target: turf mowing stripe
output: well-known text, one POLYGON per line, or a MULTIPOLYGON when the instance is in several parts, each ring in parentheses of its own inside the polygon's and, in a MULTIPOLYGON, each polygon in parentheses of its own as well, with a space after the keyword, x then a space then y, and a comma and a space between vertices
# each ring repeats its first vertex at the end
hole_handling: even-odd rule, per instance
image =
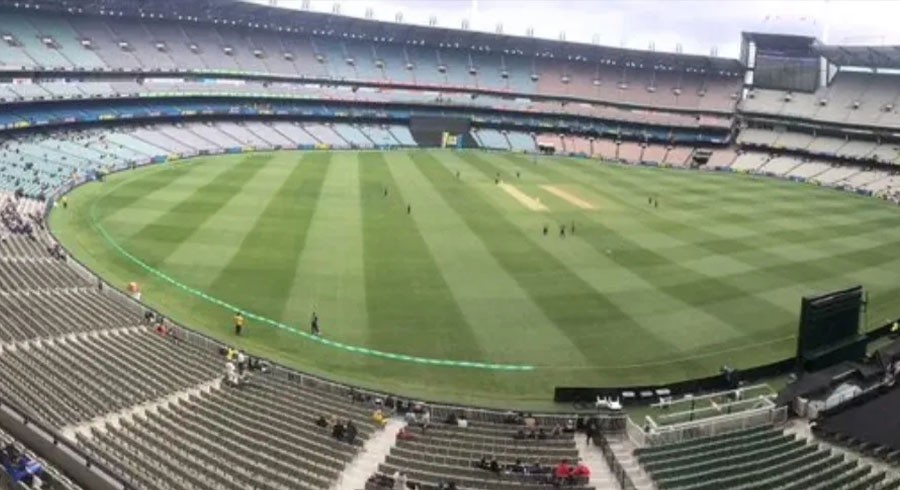
POLYGON ((460 182, 455 185, 442 185, 442 181, 452 174, 430 152, 412 152, 411 156, 420 170, 440 192, 447 203, 457 211, 508 273, 555 324, 561 334, 567 336, 585 357, 598 364, 613 364, 622 356, 629 359, 646 358, 644 354, 651 351, 655 356, 672 350, 672 346, 644 329, 630 316, 572 272, 567 265, 536 244, 482 196, 481 192, 465 182, 460 182), (635 345, 633 339, 642 338, 643 345, 635 345), (630 350, 629 346, 635 347, 637 351, 630 350), (584 339, 595 339, 591 343, 584 339))
POLYGON ((225 205, 213 213, 167 256, 161 264, 160 268, 185 283, 203 289, 207 288, 216 277, 224 264, 228 264, 239 251, 242 243, 264 209, 280 183, 284 181, 294 168, 295 154, 281 154, 268 161, 262 169, 245 181, 239 192, 235 192, 225 205))
POLYGON ((116 235, 123 240, 135 233, 140 231, 143 226, 157 219, 177 204, 177 200, 172 199, 173 194, 181 195, 190 194, 208 183, 231 166, 233 162, 219 162, 215 165, 161 164, 155 167, 148 167, 136 171, 147 174, 138 179, 129 179, 118 185, 113 189, 104 193, 101 204, 96 206, 97 216, 116 230, 116 235), (172 192, 177 186, 178 192, 172 192))
MULTIPOLYGON (((687 303, 682 299, 659 290, 657 280, 634 267, 623 267, 608 253, 618 245, 620 232, 599 236, 591 232, 592 226, 580 226, 577 235, 568 237, 565 247, 559 250, 549 249, 565 260, 564 252, 578 256, 588 264, 595 266, 590 268, 573 265, 573 271, 596 290, 606 295, 624 311, 641 323, 644 328, 664 337, 678 322, 678 315, 687 315, 681 323, 691 324, 690 335, 669 336, 670 342, 683 351, 692 351, 703 346, 741 337, 742 333, 729 321, 709 314, 695 305, 687 303), (661 320, 668 315, 668 321, 661 320)), ((506 165, 493 163, 493 154, 464 154, 464 159, 487 175, 491 175, 506 165)), ((567 213, 563 222, 576 221, 583 225, 606 213, 588 211, 567 213)), ((545 169, 530 169, 534 179, 540 179, 558 183, 560 179, 547 178, 545 169)), ((543 220, 537 219, 531 221, 523 231, 527 233, 528 229, 537 229, 543 220)), ((665 265, 668 261, 657 264, 665 265)))
MULTIPOLYGON (((786 260, 762 250, 752 250, 748 252, 735 253, 739 249, 747 250, 740 240, 728 240, 735 248, 717 251, 747 263, 747 257, 758 257, 755 261, 749 263, 747 271, 721 276, 721 280, 742 285, 744 290, 755 294, 755 299, 778 305, 785 313, 781 319, 773 318, 756 329, 756 335, 762 337, 777 331, 791 330, 796 318, 794 313, 800 295, 811 292, 810 285, 820 284, 819 290, 826 290, 849 285, 845 280, 840 279, 844 270, 853 270, 864 266, 863 261, 879 262, 877 250, 897 249, 896 244, 878 245, 860 250, 811 259, 786 260), (782 288, 795 286, 800 284, 805 286, 791 295, 774 295, 769 292, 774 288, 782 288)), ((686 289, 691 288, 693 282, 679 285, 686 289)), ((720 305, 726 310, 732 309, 731 303, 720 305)), ((701 232, 691 229, 690 234, 696 236, 701 232)), ((702 247, 708 242, 700 240, 697 244, 702 247)), ((753 318, 754 310, 749 310, 747 315, 753 318)), ((618 186, 629 187, 620 182, 616 182, 618 186)), ((831 233, 827 230, 823 230, 827 234, 831 233)), ((670 287, 678 288, 676 284, 670 287)), ((883 256, 882 261, 888 258, 883 256)))
POLYGON ((223 316, 227 316, 231 312, 238 310, 246 312, 246 317, 253 321, 257 322, 257 326, 275 327, 273 331, 283 333, 317 342, 322 345, 355 354, 359 354, 383 359, 436 367, 448 367, 508 372, 534 371, 534 366, 522 364, 503 364, 424 357, 379 350, 338 342, 322 337, 315 337, 295 327, 249 311, 246 307, 233 304, 180 282, 169 275, 151 266, 139 257, 122 247, 97 218, 99 200, 94 200, 87 213, 90 226, 97 231, 106 246, 107 245, 134 269, 140 270, 165 284, 169 285, 185 294, 223 310, 223 316))
MULTIPOLYGON (((575 217, 583 226, 579 226, 576 236, 568 238, 565 247, 569 252, 587 245, 594 253, 579 252, 586 257, 588 263, 600 264, 613 263, 620 268, 603 269, 595 273, 588 269, 578 268, 574 272, 599 292, 603 293, 624 312, 634 318, 644 329, 664 338, 681 352, 692 352, 706 345, 737 338, 742 334, 729 320, 711 315, 694 303, 688 302, 682 297, 661 291, 655 277, 644 273, 632 264, 625 265, 618 259, 619 249, 618 244, 622 239, 618 233, 607 232, 601 236, 595 233, 594 218, 603 213, 585 212, 567 214, 575 217), (670 331, 680 323, 691 326, 684 334, 672 336, 670 331), (608 282, 628 284, 622 291, 608 291, 608 282), (686 313, 687 317, 679 319, 678 315, 686 313), (609 281, 613 273, 617 278, 609 281), (607 254, 610 249, 614 251, 613 255, 607 254), (584 227, 586 221, 590 221, 589 225, 584 227)), ((492 164, 490 154, 466 153, 461 157, 486 175, 492 175, 502 166, 492 164)), ((535 222, 530 226, 536 229, 539 223, 535 222)), ((547 173, 542 168, 539 173, 547 173)), ((666 265, 670 261, 659 262, 666 265)))
POLYGON ((285 305, 280 317, 288 319, 307 318, 313 306, 321 318, 330 338, 337 338, 350 343, 365 343, 368 325, 363 255, 363 243, 360 188, 360 170, 359 153, 334 153, 310 222, 304 246, 300 254, 289 295, 290 300, 285 305))
POLYGON ((300 153, 299 162, 290 162, 291 170, 287 177, 277 183, 274 191, 257 194, 258 199, 266 200, 266 204, 254 218, 244 222, 245 232, 239 242, 238 251, 221 269, 207 288, 211 295, 229 301, 243 301, 245 307, 259 315, 289 323, 304 324, 309 312, 301 318, 286 319, 280 317, 289 298, 289 291, 295 278, 296 264, 304 245, 307 232, 329 165, 331 153, 300 153))
MULTIPOLYGON (((702 309, 706 303, 731 300, 747 295, 748 291, 737 288, 714 277, 708 276, 675 263, 656 251, 643 246, 643 244, 610 229, 602 221, 602 215, 585 214, 589 217, 594 216, 592 223, 582 234, 592 234, 595 239, 589 241, 593 244, 598 244, 604 240, 608 243, 617 243, 617 246, 607 247, 613 250, 612 258, 619 263, 645 276, 648 281, 659 282, 655 279, 661 275, 677 278, 677 282, 662 288, 675 295, 687 303, 702 309), (680 288, 688 285, 706 288, 708 296, 692 294, 688 287, 680 288), (661 274, 660 270, 653 271, 648 268, 647 264, 654 264, 660 269, 665 268, 667 273, 661 274)), ((555 167, 544 166, 539 170, 546 175, 551 174, 572 176, 563 166, 555 167)), ((684 224, 680 229, 684 233, 694 236, 710 233, 684 224)), ((778 306, 766 302, 753 305, 761 311, 781 310, 778 306)), ((668 220, 662 212, 648 212, 648 216, 655 217, 660 221, 668 220)), ((608 194, 608 198, 618 200, 621 204, 635 206, 629 201, 623 200, 615 194, 608 194)), ((596 184, 592 182, 586 184, 603 193, 602 184, 596 184)), ((712 252, 729 257, 734 250, 712 252)), ((663 228, 662 233, 671 234, 672 230, 663 228)), ((695 245, 701 249, 705 243, 700 242, 695 245)), ((728 317, 719 317, 724 321, 728 322, 728 317)), ((620 186, 622 182, 617 182, 613 185, 620 186)), ((636 226, 643 224, 636 221, 636 226)))
MULTIPOLYGON (((473 360, 485 358, 482 348, 472 331, 476 326, 467 323, 424 240, 415 220, 407 213, 405 200, 381 153, 362 153, 360 184, 364 205, 363 212, 364 260, 370 335, 367 344, 389 349, 438 356, 469 355, 473 360), (430 340, 425 346, 421 341, 424 331, 430 340), (385 187, 389 195, 384 196, 385 187)), ((425 203, 411 203, 413 213, 422 214, 428 220, 431 216, 425 203)))
POLYGON ((156 219, 142 227, 140 231, 124 240, 117 238, 126 249, 139 256, 150 266, 156 268, 183 242, 212 215, 227 204, 229 200, 239 193, 243 184, 263 168, 272 155, 256 155, 243 159, 238 163, 229 167, 192 193, 183 195, 182 199, 156 219))
POLYGON ((394 153, 386 155, 389 169, 397 186, 406 200, 416 204, 412 217, 467 323, 481 347, 493 360, 508 361, 539 358, 551 364, 589 364, 568 338, 556 334, 556 327, 507 273, 457 212, 445 202, 441 195, 412 162, 407 154, 394 153))
MULTIPOLYGON (((833 255, 834 262, 820 259, 802 260, 787 258, 768 252, 765 248, 756 245, 752 237, 727 238, 711 232, 708 227, 694 226, 677 221, 665 212, 651 214, 668 225, 655 228, 674 237, 681 237, 704 249, 717 254, 730 257, 743 263, 752 268, 750 272, 740 274, 745 278, 751 276, 768 275, 773 277, 765 281, 756 282, 762 287, 769 288, 784 286, 804 282, 821 281, 835 276, 835 265, 841 263, 836 259, 843 256, 845 259, 860 256, 860 252, 843 255, 833 255)), ((621 180, 616 182, 616 186, 638 192, 640 187, 637 183, 621 180)), ((843 232, 870 229, 863 224, 858 227, 844 227, 843 232)), ((732 213, 722 213, 732 222, 737 221, 732 213)), ((830 233, 823 227, 824 237, 831 237, 830 233)), ((760 288, 748 289, 748 292, 759 292, 760 288)), ((799 239, 790 241, 796 244, 804 243, 799 239)), ((860 264, 850 263, 851 268, 860 264)), ((781 304, 783 308, 788 308, 788 304, 781 304)), ((807 233, 807 240, 811 240, 807 233)), ((804 234, 798 231, 798 235, 804 234)))

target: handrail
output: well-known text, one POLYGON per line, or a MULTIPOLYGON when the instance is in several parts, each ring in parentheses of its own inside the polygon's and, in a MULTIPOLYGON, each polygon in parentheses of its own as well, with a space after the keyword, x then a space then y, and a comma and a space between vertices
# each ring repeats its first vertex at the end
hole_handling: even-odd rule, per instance
POLYGON ((126 490, 131 487, 124 481, 109 467, 104 463, 96 460, 56 430, 33 418, 15 404, 4 398, 0 398, 0 427, 28 449, 60 471, 69 479, 86 489, 95 490, 126 490))

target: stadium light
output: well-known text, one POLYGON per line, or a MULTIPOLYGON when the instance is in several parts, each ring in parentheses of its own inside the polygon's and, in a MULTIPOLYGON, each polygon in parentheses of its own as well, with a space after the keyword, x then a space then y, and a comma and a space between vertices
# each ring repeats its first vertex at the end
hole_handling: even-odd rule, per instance
POLYGON ((504 28, 502 23, 497 23, 496 26, 495 30, 496 34, 503 34, 504 28))
POLYGON ((403 21, 403 13, 401 12, 397 12, 395 15, 395 22, 400 23, 404 22, 403 21))
POLYGON ((374 12, 373 8, 369 7, 368 7, 365 12, 365 18, 370 20, 374 18, 374 12))
POLYGON ((529 26, 526 31, 527 38, 528 37, 534 37, 535 33, 534 28, 533 26, 529 26))
POLYGON ((429 26, 433 27, 437 26, 437 17, 432 15, 429 19, 429 26))
POLYGON ((332 5, 332 13, 338 15, 340 14, 340 3, 336 2, 332 5))
POLYGON ((461 20, 461 29, 464 30, 468 30, 470 27, 469 20, 465 18, 461 20))

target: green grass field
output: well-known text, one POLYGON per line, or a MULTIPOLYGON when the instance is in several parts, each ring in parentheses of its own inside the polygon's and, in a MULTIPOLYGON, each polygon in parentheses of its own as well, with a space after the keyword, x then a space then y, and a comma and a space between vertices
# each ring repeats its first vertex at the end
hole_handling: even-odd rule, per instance
POLYGON ((429 398, 496 406, 539 406, 551 399, 553 386, 601 386, 665 382, 715 373, 723 363, 742 368, 793 355, 800 296, 861 283, 870 290, 869 318, 872 328, 900 313, 900 210, 883 202, 811 186, 742 176, 605 165, 595 161, 492 153, 424 151, 404 152, 283 152, 208 157, 125 172, 73 192, 68 209, 52 213, 52 226, 68 250, 115 285, 140 282, 145 301, 186 325, 295 367, 343 381, 429 398), (381 358, 316 342, 296 332, 251 320, 244 337, 233 338, 230 311, 152 274, 116 249, 116 245, 154 269, 209 296, 305 332, 313 309, 319 314, 325 339, 387 352, 427 358, 534 366, 531 371, 505 371, 428 365, 381 358), (559 225, 575 222, 576 233, 558 237, 559 225), (532 210, 513 194, 517 191, 545 210, 532 210), (508 192, 493 182, 497 176, 516 189, 508 192), (650 195, 659 196, 659 209, 647 204, 650 195))

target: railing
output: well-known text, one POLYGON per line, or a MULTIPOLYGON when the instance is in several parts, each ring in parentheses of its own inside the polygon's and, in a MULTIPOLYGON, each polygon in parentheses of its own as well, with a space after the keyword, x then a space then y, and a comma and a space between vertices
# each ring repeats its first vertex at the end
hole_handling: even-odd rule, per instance
POLYGON ((0 426, 16 440, 22 443, 29 450, 83 488, 94 490, 115 490, 132 488, 117 476, 115 472, 102 463, 95 460, 88 454, 53 429, 32 418, 19 407, 0 398, 0 426))
POLYGON ((629 420, 627 433, 630 439, 639 447, 664 445, 698 438, 714 436, 725 433, 767 425, 779 425, 785 423, 787 419, 787 406, 773 408, 764 408, 746 411, 724 416, 666 426, 650 427, 645 430, 639 427, 629 420))
POLYGON ((636 490, 636 487, 628 474, 616 456, 604 434, 594 439, 602 452, 607 464, 619 485, 622 490, 636 490))

